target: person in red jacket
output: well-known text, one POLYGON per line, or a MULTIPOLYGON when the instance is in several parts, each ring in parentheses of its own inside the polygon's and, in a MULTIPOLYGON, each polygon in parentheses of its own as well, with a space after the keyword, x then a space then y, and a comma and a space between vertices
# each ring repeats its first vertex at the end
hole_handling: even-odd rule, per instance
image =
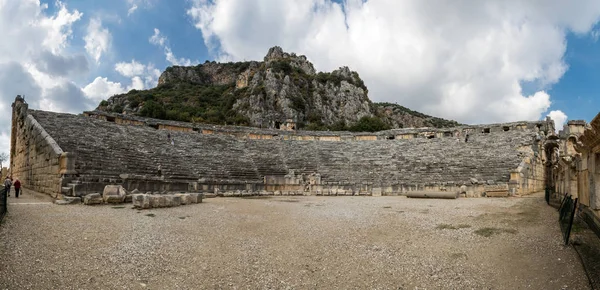
POLYGON ((19 195, 21 184, 19 179, 16 179, 13 185, 15 190, 15 195, 17 199, 19 196, 19 195))

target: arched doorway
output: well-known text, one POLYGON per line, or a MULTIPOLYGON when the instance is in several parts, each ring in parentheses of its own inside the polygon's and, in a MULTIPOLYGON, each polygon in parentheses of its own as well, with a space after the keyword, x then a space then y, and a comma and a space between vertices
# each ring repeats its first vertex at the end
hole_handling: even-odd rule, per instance
POLYGON ((547 201, 550 199, 556 199, 556 188, 557 170, 556 170, 559 159, 559 148, 558 137, 554 136, 549 136, 544 145, 544 154, 543 158, 545 167, 544 180, 545 184, 546 196, 547 201))

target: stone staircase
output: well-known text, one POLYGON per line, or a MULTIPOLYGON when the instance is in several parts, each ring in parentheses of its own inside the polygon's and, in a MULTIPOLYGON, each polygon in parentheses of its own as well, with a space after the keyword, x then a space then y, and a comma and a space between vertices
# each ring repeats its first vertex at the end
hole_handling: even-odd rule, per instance
POLYGON ((185 182, 192 182, 202 178, 219 182, 261 183, 266 175, 282 176, 293 170, 298 174, 320 173, 323 182, 337 182, 347 184, 367 182, 384 185, 402 184, 411 185, 449 182, 462 183, 474 178, 480 181, 508 182, 510 170, 517 168, 523 157, 517 150, 518 146, 531 146, 535 133, 526 130, 472 134, 468 143, 452 138, 380 140, 374 141, 338 141, 244 140, 224 135, 206 135, 196 132, 180 132, 160 130, 145 126, 128 126, 82 116, 31 110, 31 113, 65 152, 77 153, 76 169, 79 177, 66 185, 64 192, 78 186, 86 190, 97 190, 102 184, 119 182, 121 174, 135 174, 185 182), (167 138, 168 132, 176 142, 172 146, 167 138))

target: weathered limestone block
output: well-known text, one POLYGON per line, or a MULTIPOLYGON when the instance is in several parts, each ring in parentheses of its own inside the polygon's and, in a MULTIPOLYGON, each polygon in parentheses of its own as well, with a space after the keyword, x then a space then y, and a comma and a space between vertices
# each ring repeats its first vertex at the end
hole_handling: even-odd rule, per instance
POLYGON ((84 204, 87 205, 103 204, 103 199, 100 193, 91 193, 93 194, 89 194, 84 197, 84 204))
POLYGON ((156 208, 163 207, 165 206, 161 206, 161 199, 163 200, 162 205, 166 204, 164 196, 158 195, 152 195, 148 197, 151 209, 152 208, 156 208))
POLYGON ((485 191, 487 197, 505 197, 509 195, 509 189, 508 185, 502 184, 498 184, 500 185, 488 185, 484 187, 485 191))
POLYGON ((164 197, 165 203, 165 207, 170 207, 174 206, 173 203, 173 196, 169 195, 165 195, 164 197))
POLYGON ((127 194, 126 190, 120 185, 106 185, 103 192, 103 198, 105 202, 110 203, 123 203, 127 194))
POLYGON ((172 195, 172 199, 171 206, 174 207, 180 206, 182 204, 182 200, 180 196, 175 196, 177 195, 173 196, 172 195))
POLYGON ((55 204, 62 205, 73 204, 77 204, 81 203, 81 198, 79 197, 72 197, 64 196, 63 199, 55 201, 55 204))
MULTIPOLYGON (((199 195, 201 194, 197 193, 188 193, 188 200, 189 204, 194 204, 198 203, 199 195)), ((201 201, 201 196, 200 199, 201 201)))
POLYGON ((143 194, 136 194, 132 196, 133 206, 134 208, 141 209, 146 209, 151 208, 149 195, 143 194))
POLYGON ((192 203, 190 199, 190 195, 189 194, 185 194, 179 193, 174 195, 180 197, 181 201, 181 205, 184 205, 192 203))

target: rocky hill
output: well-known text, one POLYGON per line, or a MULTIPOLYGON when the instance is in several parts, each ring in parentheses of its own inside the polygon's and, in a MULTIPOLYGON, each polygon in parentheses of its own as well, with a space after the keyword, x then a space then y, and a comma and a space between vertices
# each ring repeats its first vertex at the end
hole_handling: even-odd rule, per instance
POLYGON ((116 95, 100 103, 98 110, 132 114, 163 119, 220 124, 230 124, 263 127, 277 127, 289 119, 295 120, 298 129, 315 130, 335 130, 374 131, 392 128, 413 127, 446 127, 459 125, 455 122, 425 115, 395 104, 383 103, 372 103, 368 97, 368 89, 357 73, 346 67, 342 67, 330 73, 321 72, 317 73, 306 57, 284 52, 280 47, 272 47, 262 62, 255 61, 231 63, 208 62, 192 67, 173 66, 166 69, 160 77, 156 88, 141 91, 133 90, 125 94, 116 95))

